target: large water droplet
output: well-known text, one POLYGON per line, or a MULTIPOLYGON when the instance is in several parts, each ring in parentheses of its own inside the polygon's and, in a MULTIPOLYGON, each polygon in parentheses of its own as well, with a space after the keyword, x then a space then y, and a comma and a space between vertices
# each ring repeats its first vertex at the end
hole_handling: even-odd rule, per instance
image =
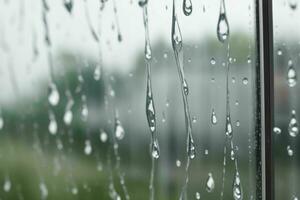
POLYGON ((50 83, 49 86, 49 91, 48 100, 50 104, 50 105, 55 106, 59 103, 59 99, 60 99, 59 93, 55 84, 54 83, 50 83))
POLYGON ((211 122, 213 125, 217 124, 217 117, 215 112, 213 108, 212 110, 211 118, 211 122))
POLYGON ((183 11, 186 16, 189 16, 192 12, 193 7, 192 6, 192 1, 190 0, 183 0, 183 11))
POLYGON ((107 133, 105 131, 101 130, 100 135, 100 141, 104 143, 107 141, 108 137, 107 133))
POLYGON ((66 125, 70 125, 72 121, 73 117, 73 114, 71 110, 66 110, 65 115, 64 113, 64 117, 63 120, 64 118, 64 122, 66 125))
POLYGON ((296 117, 296 111, 294 110, 292 110, 291 115, 291 117, 288 128, 289 135, 292 137, 296 137, 298 135, 299 131, 298 125, 296 117))
POLYGON ((181 166, 181 161, 180 160, 176 160, 176 166, 179 167, 181 166))
POLYGON ((230 115, 227 115, 226 120, 226 122, 225 133, 227 137, 232 138, 233 134, 232 126, 231 121, 230 115))
POLYGON ((182 37, 179 25, 176 14, 175 15, 175 10, 174 6, 176 5, 173 5, 173 11, 172 28, 171 35, 172 45, 173 49, 177 52, 180 52, 182 48, 182 37))
POLYGON ((217 27, 217 36, 219 41, 223 43, 228 39, 229 35, 229 25, 227 19, 226 13, 225 4, 224 0, 221 0, 220 11, 217 27))
POLYGON ((233 198, 236 200, 241 200, 243 199, 243 195, 241 183, 240 176, 238 171, 236 171, 235 174, 233 182, 233 198))
POLYGON ((290 87, 294 87, 296 85, 297 81, 297 76, 296 71, 293 64, 292 60, 289 60, 288 63, 287 79, 288 86, 290 87))
POLYGON ((209 173, 208 176, 206 183, 206 191, 209 192, 213 192, 213 191, 215 187, 215 182, 213 178, 212 173, 209 173))

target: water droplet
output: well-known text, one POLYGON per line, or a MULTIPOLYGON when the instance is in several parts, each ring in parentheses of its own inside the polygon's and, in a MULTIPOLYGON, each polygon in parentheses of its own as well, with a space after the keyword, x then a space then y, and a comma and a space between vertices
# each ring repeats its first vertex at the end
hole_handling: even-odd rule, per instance
POLYGON ((206 183, 206 191, 210 193, 211 191, 212 193, 215 187, 215 183, 213 178, 212 173, 209 173, 208 176, 206 183))
POLYGON ((298 200, 298 196, 297 198, 294 194, 291 200, 298 200))
POLYGON ((235 200, 242 200, 243 198, 243 194, 241 184, 240 176, 238 171, 236 169, 236 171, 233 182, 233 196, 235 200))
POLYGON ((115 136, 118 140, 122 140, 124 138, 125 134, 124 128, 123 127, 119 119, 116 118, 115 123, 115 136))
POLYGON ((225 133, 227 137, 232 138, 233 134, 232 126, 231 121, 230 115, 227 115, 226 120, 226 122, 225 133))
POLYGON ((249 65, 252 61, 250 57, 247 58, 247 62, 249 65))
POLYGON ((226 13, 225 4, 224 0, 221 0, 220 11, 217 27, 217 32, 218 40, 223 43, 228 39, 229 35, 229 25, 227 19, 226 13))
POLYGON ((86 155, 90 155, 92 152, 92 148, 90 140, 86 140, 85 143, 84 152, 86 155))
POLYGON ((160 155, 159 145, 157 139, 154 139, 154 140, 151 145, 151 154, 153 158, 158 159, 160 155))
POLYGON ((282 53, 283 53, 281 49, 279 48, 277 51, 277 55, 282 55, 282 53))
POLYGON ((50 105, 55 106, 59 103, 59 99, 60 99, 59 93, 55 84, 54 83, 50 83, 49 86, 49 91, 48 100, 50 104, 50 105))
POLYGON ((240 121, 238 119, 236 122, 236 126, 239 127, 240 125, 240 121))
POLYGON ((104 143, 107 141, 108 137, 107 133, 102 130, 100 133, 100 141, 104 143))
POLYGON ((48 129, 51 134, 54 135, 57 133, 58 128, 56 120, 54 115, 51 111, 49 115, 49 120, 48 129))
POLYGON ((273 130, 273 132, 279 135, 280 133, 281 135, 281 129, 278 127, 274 127, 273 130))
POLYGON ((195 117, 196 116, 192 117, 192 122, 195 123, 197 122, 197 118, 195 117))
POLYGON ((200 198, 201 197, 199 192, 196 192, 195 195, 196 199, 199 200, 200 198))
POLYGON ((195 151, 195 147, 194 142, 191 136, 188 136, 188 155, 190 159, 194 159, 195 157, 196 152, 195 151))
POLYGON ((71 110, 66 110, 66 111, 63 118, 64 119, 64 123, 67 125, 70 125, 72 121, 73 118, 73 114, 71 110))
POLYGON ((212 110, 211 119, 211 123, 214 125, 218 124, 217 123, 217 117, 215 112, 213 108, 212 110))
POLYGON ((230 156, 231 160, 235 160, 235 153, 234 149, 231 149, 230 156))
POLYGON ((98 81, 99 79, 100 81, 101 75, 101 69, 100 65, 97 65, 95 69, 93 74, 94 80, 98 81))
POLYGON ((296 117, 296 111, 294 110, 292 110, 291 115, 291 117, 288 128, 289 134, 292 137, 296 137, 298 135, 299 131, 298 125, 296 117))
POLYGON ((72 12, 73 4, 73 0, 64 0, 64 5, 67 11, 70 13, 72 12))
POLYGON ((242 83, 245 85, 249 84, 248 83, 248 77, 247 79, 246 77, 242 79, 242 83))
POLYGON ((5 192, 9 192, 11 189, 11 185, 12 187, 11 181, 9 177, 6 177, 4 182, 3 189, 5 192))
POLYGON ((216 63, 216 62, 215 58, 211 58, 210 60, 210 64, 213 65, 217 64, 216 63))
POLYGON ((2 130, 4 126, 4 120, 0 112, 0 130, 2 130))
POLYGON ((177 167, 181 167, 181 161, 180 160, 176 160, 176 165, 177 167))
POLYGON ((297 6, 297 0, 289 0, 289 5, 292 10, 296 10, 297 6))
POLYGON ((235 105, 238 106, 239 105, 239 101, 237 100, 236 99, 235 105))
POLYGON ((168 54, 166 53, 164 53, 163 56, 165 59, 168 58, 168 54))
POLYGON ((192 12, 193 7, 192 6, 192 1, 190 0, 183 0, 183 11, 186 16, 189 16, 192 12))
POLYGON ((183 85, 183 87, 185 95, 188 95, 189 93, 189 88, 187 83, 186 80, 184 80, 183 85))
POLYGON ((75 185, 73 188, 72 186, 71 192, 73 195, 77 195, 78 193, 78 189, 75 185))
POLYGON ((294 87, 296 85, 297 81, 297 76, 296 71, 293 64, 292 60, 289 60, 288 63, 287 79, 287 80, 289 88, 290 87, 294 87))
POLYGON ((293 156, 294 153, 290 146, 288 144, 287 148, 287 152, 289 156, 293 156))
POLYGON ((232 83, 235 83, 236 82, 235 77, 232 77, 232 83))
POLYGON ((81 114, 81 118, 83 121, 87 121, 88 117, 88 109, 86 100, 86 96, 84 95, 82 95, 81 99, 82 99, 81 114))
POLYGON ((146 103, 146 113, 148 124, 149 127, 151 132, 155 132, 156 128, 156 119, 154 103, 152 91, 151 84, 151 82, 149 74, 148 73, 147 80, 146 103))
POLYGON ((208 149, 205 149, 204 154, 207 155, 208 155, 209 152, 208 149))
POLYGON ((174 6, 176 5, 173 5, 173 17, 172 21, 173 19, 172 26, 172 34, 171 32, 172 36, 171 38, 172 40, 172 45, 173 49, 177 52, 180 52, 182 48, 182 37, 179 25, 177 18, 177 16, 175 14, 175 10, 174 6))
POLYGON ((40 190, 41 194, 41 198, 42 200, 47 199, 48 195, 48 190, 46 184, 43 182, 42 181, 39 185, 40 190))

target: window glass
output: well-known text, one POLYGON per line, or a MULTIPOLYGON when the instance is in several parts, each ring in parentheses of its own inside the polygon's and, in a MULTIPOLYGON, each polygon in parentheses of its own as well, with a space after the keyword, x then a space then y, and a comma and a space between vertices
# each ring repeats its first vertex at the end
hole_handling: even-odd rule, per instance
MULTIPOLYGON (((193 199, 257 199, 261 198, 260 135, 260 108, 259 69, 257 57, 256 6, 253 0, 236 1, 226 0, 164 0, 160 1, 112 0, 42 0, 33 2, 29 0, 1 0, 0 13, 0 78, 0 130, 0 185, 0 199, 193 199)), ((288 45, 278 41, 283 52, 288 45)), ((290 159, 284 150, 284 159, 290 159)), ((290 109, 283 113, 290 116, 290 109)), ((287 66, 287 60, 281 60, 286 64, 281 66, 287 66)), ((293 62, 297 62, 295 52, 293 62)))

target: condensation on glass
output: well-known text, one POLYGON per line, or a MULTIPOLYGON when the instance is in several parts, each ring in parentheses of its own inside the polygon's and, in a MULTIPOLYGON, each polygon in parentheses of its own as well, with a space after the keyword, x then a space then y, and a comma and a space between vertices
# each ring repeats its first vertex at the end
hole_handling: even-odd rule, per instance
MULTIPOLYGON (((162 1, 148 0, 41 0, 34 2, 27 0, 2 0, 0 8, 0 159, 0 199, 7 199, 151 199, 236 199, 261 199, 260 118, 259 70, 257 51, 256 20, 255 0, 237 2, 226 0, 166 0, 162 1)), ((296 54, 287 53, 288 43, 278 39, 276 43, 285 59, 277 58, 293 71, 288 72, 293 77, 287 80, 290 88, 296 88, 296 54)), ((289 130, 296 136, 298 132, 296 119, 297 111, 295 107, 286 111, 282 123, 287 124, 286 118, 291 119, 289 130)), ((296 153, 291 139, 285 147, 283 159, 291 159, 286 152, 296 153)), ((277 133, 285 129, 278 123, 277 133)), ((297 14, 289 10, 290 16, 297 14)), ((295 50, 298 42, 293 42, 295 50)))

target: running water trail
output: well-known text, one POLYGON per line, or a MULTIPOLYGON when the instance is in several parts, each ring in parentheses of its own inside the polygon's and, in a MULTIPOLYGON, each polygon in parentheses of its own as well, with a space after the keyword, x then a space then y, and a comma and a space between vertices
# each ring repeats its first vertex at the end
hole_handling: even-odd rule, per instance
POLYGON ((117 30, 117 38, 120 43, 123 39, 122 36, 120 29, 118 14, 116 3, 116 1, 114 0, 112 0, 113 4, 113 8, 115 19, 116 26, 117 30))
POLYGON ((155 166, 155 160, 159 158, 159 147, 158 140, 156 134, 156 117, 155 108, 152 90, 151 73, 151 68, 152 52, 150 42, 149 32, 148 25, 148 10, 147 8, 148 4, 148 0, 143 0, 145 1, 139 1, 139 5, 142 7, 143 11, 143 18, 145 33, 145 50, 144 50, 147 74, 147 79, 146 100, 146 114, 149 128, 150 128, 151 135, 150 150, 150 154, 152 159, 150 179, 149 187, 150 195, 149 199, 154 200, 155 192, 154 186, 155 166))
POLYGON ((90 17, 88 8, 88 4, 87 0, 83 0, 84 2, 84 10, 87 23, 91 34, 93 38, 97 43, 99 40, 98 36, 91 22, 91 18, 90 17))
POLYGON ((184 107, 185 121, 186 130, 187 136, 187 160, 185 170, 186 172, 184 186, 183 184, 180 196, 180 200, 187 199, 187 188, 189 180, 189 170, 191 159, 194 159, 195 155, 195 147, 193 138, 192 133, 192 125, 187 96, 188 96, 189 90, 187 82, 184 75, 183 64, 183 50, 182 37, 180 29, 176 12, 175 8, 176 10, 175 0, 173 0, 172 22, 172 26, 171 35, 172 46, 174 53, 176 63, 179 77, 181 84, 181 88, 184 107))

